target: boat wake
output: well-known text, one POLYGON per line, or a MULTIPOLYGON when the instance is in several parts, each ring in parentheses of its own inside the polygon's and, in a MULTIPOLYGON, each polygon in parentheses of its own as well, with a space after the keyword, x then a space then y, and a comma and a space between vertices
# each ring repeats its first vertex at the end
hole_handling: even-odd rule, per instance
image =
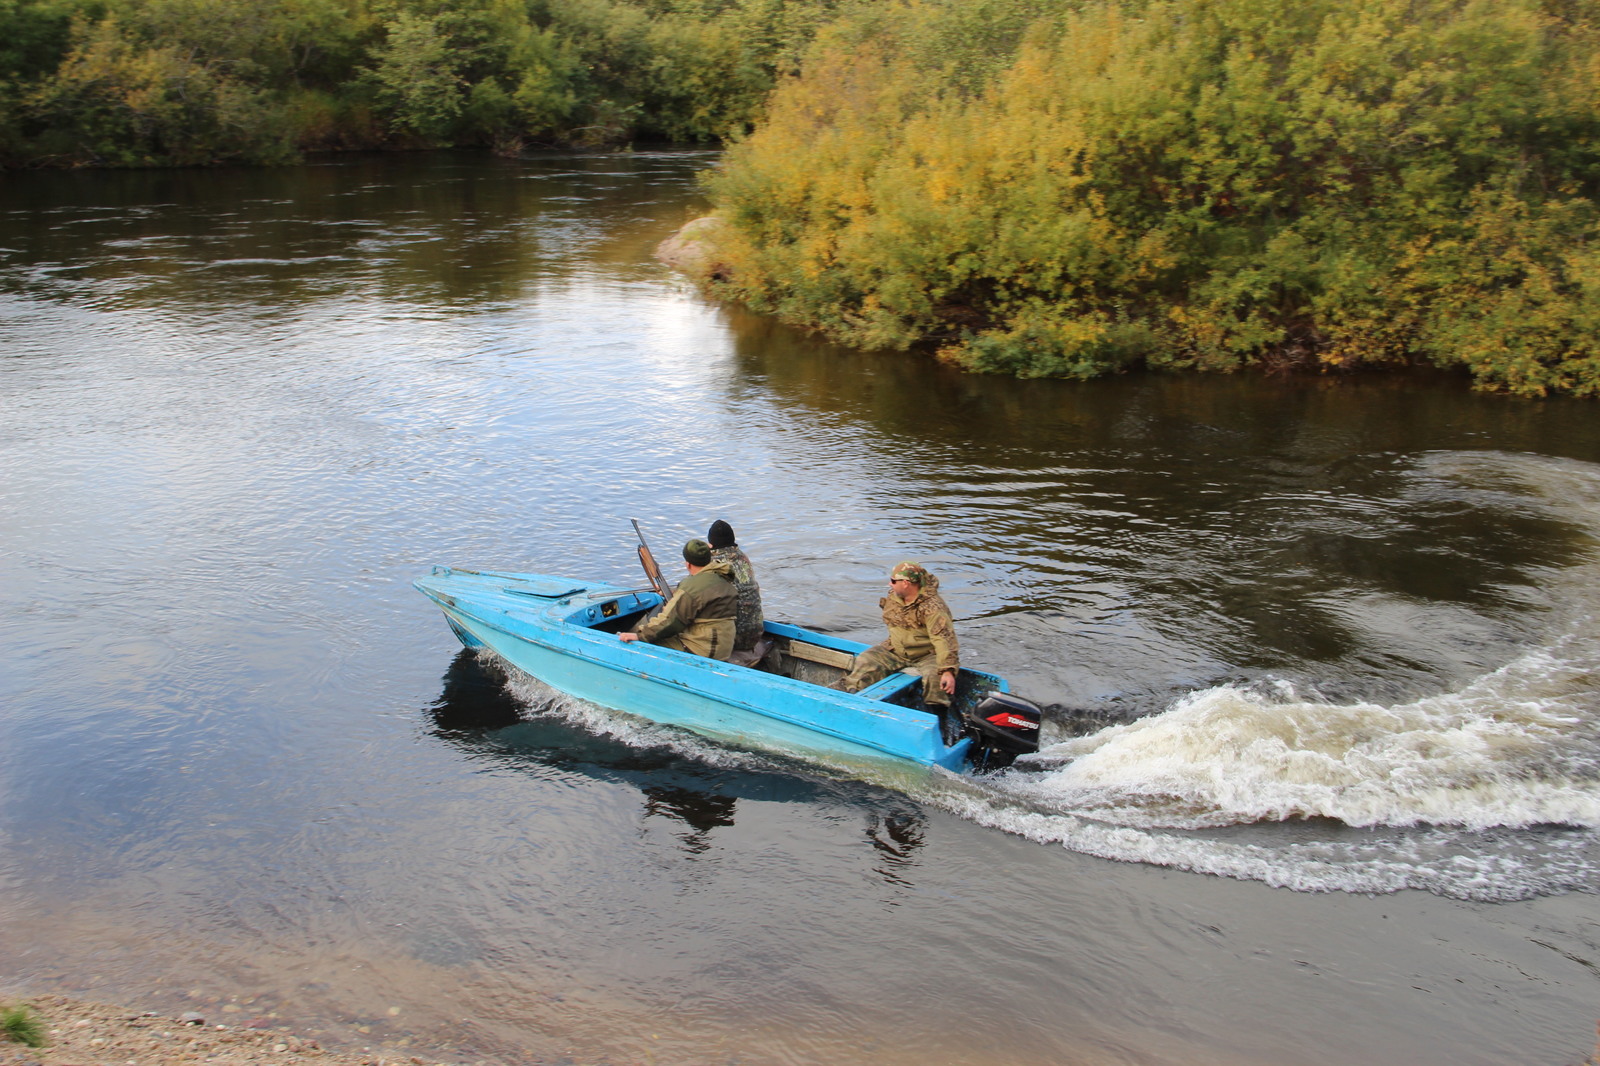
POLYGON ((1222 687, 1195 694, 1163 714, 1054 745, 1035 759, 1058 770, 1018 778, 1018 790, 1115 824, 1191 829, 1298 818, 1330 818, 1353 827, 1447 825, 1473 829, 1518 828, 1549 824, 1600 827, 1600 772, 1591 680, 1599 663, 1591 648, 1573 655, 1575 640, 1559 648, 1535 651, 1459 691, 1396 706, 1303 702, 1286 683, 1277 694, 1222 687))
POLYGON ((1267 693, 1224 686, 1193 695, 1162 714, 1048 747, 1026 768, 993 777, 982 794, 967 793, 958 805, 973 820, 1099 857, 1159 864, 1304 890, 1384 892, 1416 887, 1464 899, 1511 899, 1589 887, 1600 869, 1600 750, 1593 683, 1600 660, 1592 643, 1572 639, 1553 649, 1535 651, 1457 692, 1395 706, 1323 703, 1298 699, 1287 684, 1267 693))
MULTIPOLYGON (((1097 856, 1251 879, 1294 889, 1382 892, 1419 888, 1462 899, 1511 899, 1592 887, 1600 870, 1600 586, 1600 556, 1557 574, 1555 595, 1565 608, 1554 638, 1458 690, 1392 705, 1322 701, 1280 681, 1254 687, 1222 686, 1193 694, 1159 714, 1050 745, 955 801, 975 821, 1097 856)), ((1499 486, 1513 478, 1550 512, 1582 529, 1600 529, 1600 482, 1591 466, 1532 457, 1454 455, 1430 457, 1430 471, 1499 486)))

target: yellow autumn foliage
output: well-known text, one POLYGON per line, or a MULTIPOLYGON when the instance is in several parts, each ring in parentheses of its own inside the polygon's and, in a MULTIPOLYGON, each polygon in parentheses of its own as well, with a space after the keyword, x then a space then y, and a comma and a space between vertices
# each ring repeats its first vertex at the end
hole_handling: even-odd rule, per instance
POLYGON ((968 369, 1083 378, 1134 366, 1230 370, 1250 365, 1333 369, 1424 360, 1467 369, 1479 386, 1522 394, 1600 394, 1595 348, 1600 272, 1593 253, 1600 154, 1597 0, 1365 0, 1017 3, 903 0, 822 32, 796 75, 779 84, 756 131, 732 148, 707 185, 732 230, 725 294, 848 342, 875 347, 925 347, 968 369))

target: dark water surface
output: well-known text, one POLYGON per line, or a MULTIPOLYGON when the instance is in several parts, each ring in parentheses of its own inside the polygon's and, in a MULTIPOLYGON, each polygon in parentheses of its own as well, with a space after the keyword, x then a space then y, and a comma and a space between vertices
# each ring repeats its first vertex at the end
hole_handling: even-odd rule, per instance
POLYGON ((466 1061, 697 1064, 1570 1064, 1590 1051, 1600 1004, 1600 625, 1600 422, 1595 405, 1472 396, 1455 380, 1128 379, 1082 385, 960 377, 916 358, 839 350, 701 299, 649 257, 652 246, 697 211, 692 176, 710 156, 645 154, 513 162, 429 156, 243 172, 6 175, 0 191, 0 993, 65 991, 151 1009, 281 1021, 332 1039, 466 1061), (969 659, 1055 709, 1036 767, 993 779, 858 780, 777 754, 728 751, 553 694, 464 654, 410 580, 437 562, 635 582, 629 516, 668 546, 726 517, 758 565, 770 615, 871 638, 886 568, 914 556, 940 574, 969 659))

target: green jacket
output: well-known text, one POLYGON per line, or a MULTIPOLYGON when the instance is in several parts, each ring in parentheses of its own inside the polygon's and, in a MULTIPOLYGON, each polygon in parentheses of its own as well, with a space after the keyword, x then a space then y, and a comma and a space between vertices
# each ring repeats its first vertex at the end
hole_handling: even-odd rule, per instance
POLYGON ((890 646, 896 654, 907 660, 917 660, 933 654, 941 671, 959 668, 959 648, 951 613, 938 591, 938 579, 930 574, 927 583, 910 603, 904 603, 896 596, 890 595, 880 600, 883 619, 888 628, 890 646))
POLYGON ((673 595, 660 610, 637 630, 639 637, 651 643, 681 646, 681 650, 724 661, 729 658, 734 645, 737 596, 732 569, 728 562, 714 562, 680 583, 673 595))

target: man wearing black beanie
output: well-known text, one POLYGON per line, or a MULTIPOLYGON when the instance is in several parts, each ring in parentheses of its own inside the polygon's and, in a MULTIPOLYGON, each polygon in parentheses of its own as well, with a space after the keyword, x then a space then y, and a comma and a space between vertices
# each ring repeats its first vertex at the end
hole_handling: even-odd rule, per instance
POLYGON ((730 566, 736 587, 737 603, 734 654, 752 651, 763 635, 764 618, 759 587, 752 562, 737 545, 733 529, 726 521, 719 519, 711 524, 706 538, 712 549, 713 562, 727 562, 730 566))

